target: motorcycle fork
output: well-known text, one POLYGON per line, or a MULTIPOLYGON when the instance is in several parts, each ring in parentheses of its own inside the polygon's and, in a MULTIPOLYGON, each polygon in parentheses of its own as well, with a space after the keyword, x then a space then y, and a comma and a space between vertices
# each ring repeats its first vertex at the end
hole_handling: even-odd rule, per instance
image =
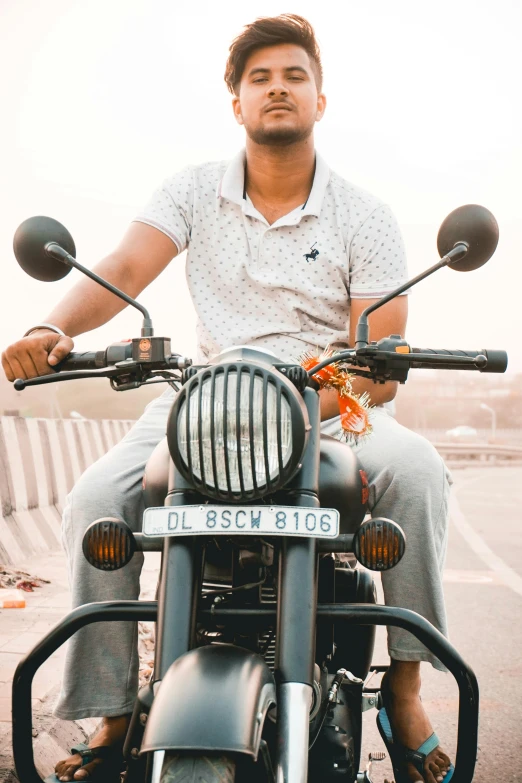
POLYGON ((197 537, 183 539, 174 537, 165 539, 162 558, 158 591, 158 618, 156 626, 154 668, 154 684, 149 684, 140 689, 131 720, 124 747, 124 756, 127 762, 125 783, 140 783, 151 780, 152 772, 152 759, 149 754, 145 757, 139 755, 139 750, 156 688, 170 666, 174 661, 194 646, 197 598, 199 594, 202 569, 202 550, 197 537))
POLYGON ((191 538, 171 537, 165 539, 163 551, 158 598, 158 618, 156 630, 154 669, 154 688, 162 680, 172 663, 194 646, 195 636, 197 602, 200 589, 203 557, 201 541, 196 535, 191 538))
MULTIPOLYGON (((278 686, 278 722, 276 783, 306 783, 308 776, 308 757, 310 710, 312 706, 317 602, 318 566, 316 539, 288 537, 282 540, 279 561, 279 574, 276 667, 278 686)), ((301 468, 288 487, 287 502, 297 506, 318 507, 319 466, 320 452, 320 421, 319 396, 310 389, 306 389, 303 396, 311 425, 308 445, 301 468)))
POLYGON ((284 541, 280 555, 279 588, 279 604, 277 637, 278 713, 277 766, 276 777, 277 783, 306 783, 308 774, 309 723, 313 692, 313 675, 315 656, 315 634, 317 599, 317 559, 315 539, 289 539, 284 541))
MULTIPOLYGON (((163 543, 159 582, 157 591, 158 613, 156 625, 153 682, 140 690, 134 709, 124 747, 124 755, 128 763, 125 783, 141 783, 158 777, 164 753, 148 754, 145 759, 138 754, 155 692, 170 666, 175 660, 194 647, 198 597, 200 593, 203 570, 204 549, 199 538, 194 536, 185 538, 177 537, 166 537, 163 543)), ((169 492, 164 505, 173 506, 193 503, 193 494, 172 464, 170 469, 176 473, 169 478, 169 485, 177 488, 169 492)))

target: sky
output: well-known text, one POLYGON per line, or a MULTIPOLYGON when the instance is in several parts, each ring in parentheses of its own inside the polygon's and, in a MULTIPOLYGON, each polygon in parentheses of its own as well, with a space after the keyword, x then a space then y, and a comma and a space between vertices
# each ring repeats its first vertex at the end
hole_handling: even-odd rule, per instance
MULTIPOLYGON (((522 372, 521 260, 522 104, 520 100, 522 5, 518 0, 440 0, 436 4, 411 0, 330 0, 287 3, 195 0, 185 4, 164 0, 0 0, 0 180, 1 350, 22 335, 31 325, 43 320, 79 277, 76 271, 58 283, 42 283, 27 277, 18 266, 11 247, 16 226, 32 215, 49 215, 64 224, 75 238, 78 261, 91 268, 117 245, 127 226, 163 179, 186 165, 231 158, 243 144, 243 130, 236 125, 223 76, 230 41, 254 18, 288 12, 302 14, 313 24, 321 47, 328 105, 324 119, 315 128, 316 147, 334 171, 391 204, 404 234, 412 277, 437 261, 437 229, 447 214, 464 203, 482 204, 493 212, 501 230, 497 252, 485 267, 467 274, 445 269, 418 285, 411 297, 407 337, 412 345, 439 348, 501 348, 509 351, 510 372, 522 372)), ((171 336, 173 351, 195 355, 195 317, 185 281, 183 254, 139 297, 154 319, 156 335, 171 336)), ((75 340, 76 350, 97 350, 121 338, 139 336, 141 316, 129 308, 110 323, 75 340)))

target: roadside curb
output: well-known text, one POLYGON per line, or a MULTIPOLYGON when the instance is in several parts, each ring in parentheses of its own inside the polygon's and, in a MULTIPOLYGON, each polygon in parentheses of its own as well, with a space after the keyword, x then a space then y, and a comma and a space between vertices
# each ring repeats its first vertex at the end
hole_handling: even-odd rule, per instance
MULTIPOLYGON (((59 685, 55 685, 42 701, 40 706, 33 711, 33 745, 35 766, 40 776, 44 778, 54 772, 56 763, 70 754, 71 747, 78 743, 87 743, 98 727, 100 719, 96 718, 83 719, 74 721, 64 721, 53 716, 52 712, 59 690, 59 685)), ((0 783, 20 783, 15 773, 10 743, 7 747, 0 747, 0 783)))

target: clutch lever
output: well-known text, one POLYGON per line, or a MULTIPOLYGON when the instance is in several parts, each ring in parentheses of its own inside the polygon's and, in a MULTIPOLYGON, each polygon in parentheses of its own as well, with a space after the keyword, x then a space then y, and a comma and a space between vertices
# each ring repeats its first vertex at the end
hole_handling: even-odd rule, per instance
POLYGON ((13 384, 16 391, 21 391, 30 386, 59 382, 76 379, 81 379, 99 377, 107 377, 111 378, 122 373, 121 368, 113 365, 108 367, 94 370, 88 370, 66 371, 40 376, 29 379, 16 379, 13 384))
MULTIPOLYGON (((165 364, 165 362, 151 363, 137 362, 129 358, 103 368, 88 370, 79 370, 55 372, 30 379, 16 379, 13 386, 17 391, 21 391, 30 386, 73 380, 93 378, 110 378, 112 388, 119 391, 138 388, 146 382, 147 378, 153 375, 161 375, 168 382, 167 373, 189 364, 190 360, 184 357, 172 356, 167 359, 168 368, 158 368, 158 364, 165 364), (123 380, 119 385, 116 380, 120 377, 126 378, 133 375, 136 377, 132 380, 123 380)), ((175 381, 176 377, 171 379, 175 381)))

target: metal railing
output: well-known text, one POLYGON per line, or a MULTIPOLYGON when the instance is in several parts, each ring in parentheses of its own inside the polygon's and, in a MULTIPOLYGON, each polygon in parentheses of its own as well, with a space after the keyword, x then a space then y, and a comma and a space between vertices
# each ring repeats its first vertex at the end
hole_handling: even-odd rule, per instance
MULTIPOLYGON (((452 442, 461 443, 462 440, 453 439, 446 434, 449 428, 423 427, 412 426, 411 429, 434 443, 441 443, 452 442)), ((522 446, 522 428, 517 427, 507 428, 497 428, 495 432, 495 442, 497 443, 522 446)), ((492 433, 491 427, 486 427, 476 428, 476 435, 471 442, 478 443, 488 443, 491 437, 492 433)))
POLYGON ((522 462, 522 446, 500 444, 472 443, 434 442, 434 446, 442 457, 449 462, 476 464, 477 466, 484 465, 512 464, 522 462))

